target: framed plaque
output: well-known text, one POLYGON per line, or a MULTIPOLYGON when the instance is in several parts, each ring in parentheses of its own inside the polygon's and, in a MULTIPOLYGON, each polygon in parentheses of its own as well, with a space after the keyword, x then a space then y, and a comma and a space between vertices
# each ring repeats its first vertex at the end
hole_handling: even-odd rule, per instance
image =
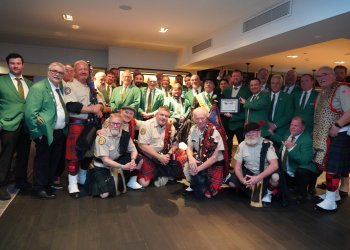
POLYGON ((240 102, 239 98, 224 98, 220 100, 220 113, 239 113, 240 103, 240 102))

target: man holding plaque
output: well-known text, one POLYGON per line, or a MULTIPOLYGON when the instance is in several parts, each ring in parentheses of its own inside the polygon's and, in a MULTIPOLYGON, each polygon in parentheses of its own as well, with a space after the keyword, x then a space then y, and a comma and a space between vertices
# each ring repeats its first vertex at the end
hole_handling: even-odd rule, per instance
POLYGON ((235 135, 239 143, 243 141, 244 139, 243 131, 245 118, 245 114, 243 106, 239 101, 240 98, 248 99, 251 94, 248 87, 243 85, 243 76, 241 70, 234 70, 231 75, 231 81, 234 86, 224 89, 223 94, 223 98, 237 98, 239 107, 237 112, 229 112, 223 113, 224 119, 222 119, 225 129, 227 136, 227 141, 229 152, 229 157, 231 161, 233 142, 233 138, 235 135))

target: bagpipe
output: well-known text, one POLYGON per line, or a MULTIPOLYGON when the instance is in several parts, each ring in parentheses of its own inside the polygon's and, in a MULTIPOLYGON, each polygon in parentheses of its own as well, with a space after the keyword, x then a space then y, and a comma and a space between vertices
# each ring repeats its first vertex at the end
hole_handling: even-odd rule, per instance
MULTIPOLYGON (((79 159, 82 159, 87 151, 90 149, 93 144, 96 137, 96 134, 97 130, 101 128, 101 122, 100 118, 97 117, 97 115, 90 113, 88 116, 86 124, 84 124, 84 128, 82 132, 78 138, 77 141, 76 145, 77 155, 79 159)), ((89 72, 89 76, 87 80, 87 84, 90 90, 90 102, 93 106, 94 105, 98 104, 97 95, 97 90, 95 87, 93 79, 92 71, 92 67, 89 61, 87 61, 88 65, 89 72)))

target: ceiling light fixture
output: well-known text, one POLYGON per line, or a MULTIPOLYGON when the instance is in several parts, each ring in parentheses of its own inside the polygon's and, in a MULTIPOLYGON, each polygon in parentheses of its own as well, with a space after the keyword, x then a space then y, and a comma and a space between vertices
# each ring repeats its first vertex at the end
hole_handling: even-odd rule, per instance
POLYGON ((345 62, 343 61, 337 61, 334 63, 339 64, 345 64, 345 62))
POLYGON ((128 5, 121 5, 118 7, 122 10, 127 11, 132 10, 132 7, 128 5))
POLYGON ((73 21, 73 16, 69 14, 62 14, 63 19, 66 21, 73 21))
POLYGON ((296 55, 288 55, 287 58, 293 58, 294 59, 299 57, 296 55))
POLYGON ((158 32, 162 33, 166 33, 168 30, 168 28, 162 27, 161 27, 158 32))
POLYGON ((81 29, 80 28, 80 26, 78 25, 72 25, 72 29, 77 30, 81 29))

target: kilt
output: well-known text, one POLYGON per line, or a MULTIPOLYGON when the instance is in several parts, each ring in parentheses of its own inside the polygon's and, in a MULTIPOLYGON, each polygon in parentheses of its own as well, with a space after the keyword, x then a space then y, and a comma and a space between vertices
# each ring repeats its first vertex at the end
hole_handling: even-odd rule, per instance
POLYGON ((98 167, 95 167, 88 170, 87 175, 86 181, 84 185, 85 188, 88 194, 94 196, 98 196, 101 194, 109 192, 109 197, 113 197, 116 195, 115 188, 115 184, 114 179, 111 175, 110 169, 98 167))
POLYGON ((211 184, 210 183, 210 188, 215 190, 218 191, 221 189, 221 186, 223 182, 224 172, 224 165, 225 165, 224 161, 219 161, 221 162, 217 162, 212 166, 207 169, 207 171, 208 177, 211 184))
POLYGON ((326 171, 329 173, 333 173, 337 175, 349 174, 350 170, 350 136, 347 135, 347 132, 341 132, 335 137, 330 137, 330 143, 327 161, 326 164, 326 171))
POLYGON ((138 177, 138 179, 145 179, 146 181, 151 180, 154 176, 156 169, 157 164, 153 161, 147 157, 145 156, 143 156, 143 163, 140 171, 138 177))
POLYGON ((80 124, 70 124, 69 127, 66 144, 66 159, 70 161, 78 161, 77 153, 76 148, 76 142, 84 128, 84 125, 80 124))

